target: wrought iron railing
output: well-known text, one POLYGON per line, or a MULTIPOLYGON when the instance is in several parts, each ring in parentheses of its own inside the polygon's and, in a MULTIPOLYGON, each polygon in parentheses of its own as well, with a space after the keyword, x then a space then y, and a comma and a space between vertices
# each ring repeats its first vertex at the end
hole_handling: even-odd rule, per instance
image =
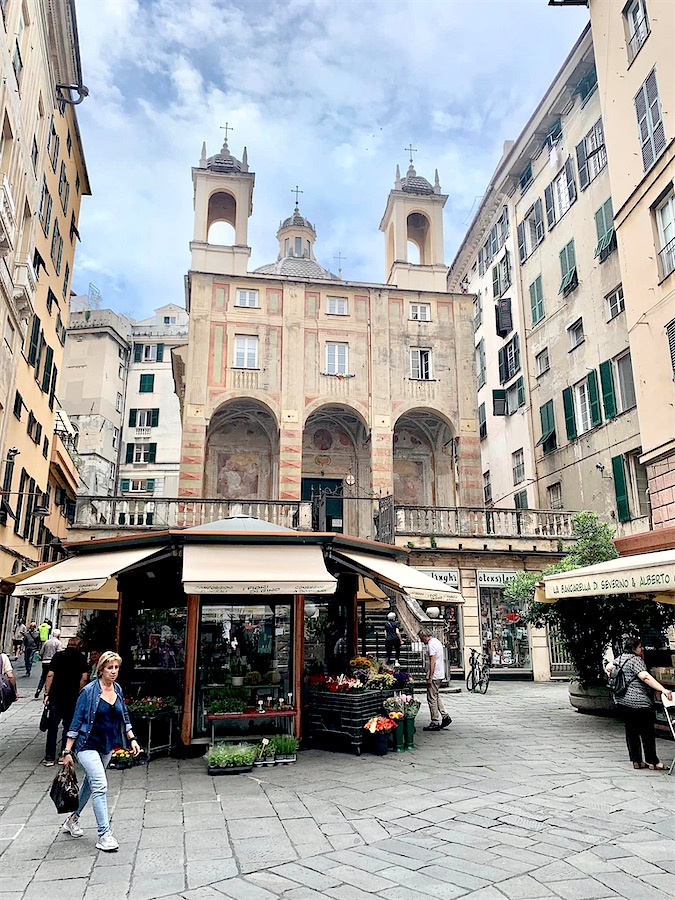
POLYGON ((662 278, 665 278, 675 270, 675 237, 665 245, 665 246, 659 253, 659 259, 662 278))

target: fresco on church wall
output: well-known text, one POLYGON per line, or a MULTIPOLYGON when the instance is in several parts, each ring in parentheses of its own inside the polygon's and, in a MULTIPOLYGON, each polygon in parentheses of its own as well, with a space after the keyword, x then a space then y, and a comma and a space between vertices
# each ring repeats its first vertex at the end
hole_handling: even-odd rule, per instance
POLYGON ((254 452, 236 452, 220 451, 217 455, 217 492, 220 497, 236 500, 257 498, 259 494, 261 454, 254 452))
POLYGON ((394 457, 394 500, 396 504, 413 506, 427 505, 431 502, 427 497, 428 469, 431 464, 430 460, 410 459, 394 457))
POLYGON ((205 474, 205 494, 210 497, 234 500, 263 500, 272 499, 273 481, 273 454, 269 437, 259 422, 252 418, 241 416, 217 426, 208 438, 205 474))

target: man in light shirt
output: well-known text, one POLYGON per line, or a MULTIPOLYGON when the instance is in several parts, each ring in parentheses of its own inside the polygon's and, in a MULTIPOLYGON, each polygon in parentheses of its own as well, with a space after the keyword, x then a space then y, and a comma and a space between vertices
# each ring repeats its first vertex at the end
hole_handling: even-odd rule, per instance
POLYGON ((440 731, 451 723, 451 718, 447 713, 440 698, 439 690, 441 681, 445 679, 445 669, 444 650, 441 642, 424 630, 420 630, 417 635, 426 646, 425 660, 426 670, 427 698, 431 716, 431 723, 424 727, 423 731, 440 731))
POLYGON ((42 664, 42 673, 34 696, 37 700, 43 688, 44 687, 51 664, 53 658, 56 653, 63 649, 60 639, 60 629, 54 629, 50 636, 42 645, 39 652, 40 660, 42 664))

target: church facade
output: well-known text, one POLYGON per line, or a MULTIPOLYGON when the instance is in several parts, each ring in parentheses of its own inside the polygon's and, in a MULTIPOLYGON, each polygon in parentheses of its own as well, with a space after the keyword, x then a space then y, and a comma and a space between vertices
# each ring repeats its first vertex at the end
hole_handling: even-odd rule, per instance
POLYGON ((188 344, 173 351, 173 366, 183 425, 179 491, 180 497, 294 501, 326 495, 326 528, 374 538, 373 512, 380 497, 392 496, 397 506, 482 507, 482 490, 473 365, 473 298, 447 292, 443 244, 443 210, 446 200, 436 176, 434 185, 416 173, 411 163, 405 178, 398 171, 379 227, 384 234, 385 284, 350 282, 324 268, 315 257, 316 227, 296 209, 278 228, 279 253, 276 261, 249 272, 248 222, 253 210, 254 173, 249 170, 246 150, 238 161, 225 143, 220 153, 207 158, 205 149, 193 174, 195 221, 190 270, 186 280, 186 303, 190 318, 188 344), (214 225, 227 221, 235 235, 230 246, 214 243, 214 225))

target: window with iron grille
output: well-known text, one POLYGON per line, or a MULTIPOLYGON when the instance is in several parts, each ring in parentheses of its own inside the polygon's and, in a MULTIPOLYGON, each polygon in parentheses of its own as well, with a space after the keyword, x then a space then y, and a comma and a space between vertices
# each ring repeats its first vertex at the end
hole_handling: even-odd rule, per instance
POLYGON ((650 25, 646 10, 645 0, 633 0, 628 5, 624 11, 624 15, 628 36, 628 58, 630 64, 644 44, 650 33, 650 25))
POLYGON ((671 193, 656 209, 656 220, 660 246, 659 255, 660 278, 665 278, 675 270, 675 193, 671 193))
POLYGON ((634 100, 644 172, 648 171, 666 148, 666 139, 655 69, 652 70, 636 95, 634 100))
POLYGON ((513 484, 517 485, 523 482, 525 478, 524 451, 522 447, 520 449, 512 453, 512 462, 513 484))

